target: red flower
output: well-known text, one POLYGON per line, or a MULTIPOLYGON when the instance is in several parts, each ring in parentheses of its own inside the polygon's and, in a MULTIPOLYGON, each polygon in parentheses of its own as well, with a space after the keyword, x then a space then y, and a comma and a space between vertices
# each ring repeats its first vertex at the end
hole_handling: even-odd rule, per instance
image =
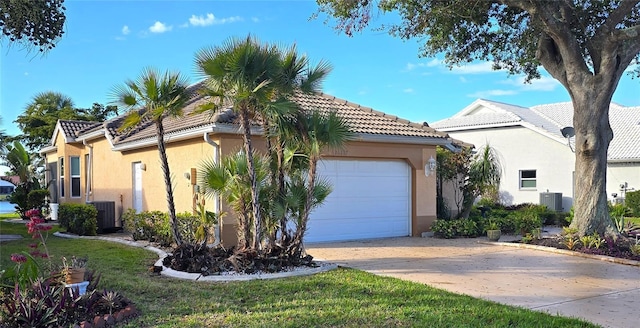
POLYGON ((11 257, 11 261, 18 263, 24 263, 27 261, 27 257, 25 255, 21 254, 12 254, 11 257))
POLYGON ((28 247, 34 249, 38 248, 39 244, 37 243, 32 243, 28 245, 28 247))

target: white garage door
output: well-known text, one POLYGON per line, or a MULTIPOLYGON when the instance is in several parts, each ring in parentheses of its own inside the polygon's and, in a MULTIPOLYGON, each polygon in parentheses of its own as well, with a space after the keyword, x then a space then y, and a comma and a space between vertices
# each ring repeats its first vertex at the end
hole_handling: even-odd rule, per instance
POLYGON ((410 191, 410 169, 405 161, 345 160, 323 160, 318 165, 318 172, 319 176, 331 182, 333 190, 323 205, 311 213, 306 235, 305 242, 319 242, 402 236, 408 236, 410 232, 410 203, 409 199, 410 191))

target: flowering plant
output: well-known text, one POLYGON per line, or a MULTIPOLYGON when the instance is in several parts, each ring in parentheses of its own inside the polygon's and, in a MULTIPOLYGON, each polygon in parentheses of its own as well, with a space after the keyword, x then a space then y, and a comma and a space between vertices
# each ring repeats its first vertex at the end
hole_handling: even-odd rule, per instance
POLYGON ((53 268, 46 243, 48 236, 48 232, 52 227, 46 224, 44 219, 38 209, 32 209, 24 213, 31 219, 26 224, 29 233, 33 239, 38 239, 38 243, 33 243, 28 246, 32 251, 11 254, 11 261, 16 263, 14 267, 4 270, 0 273, 0 277, 3 282, 7 280, 19 285, 24 286, 31 283, 36 280, 42 271, 36 259, 37 258, 47 259, 49 262, 49 270, 53 268), (43 246, 44 253, 39 250, 39 246, 43 246))

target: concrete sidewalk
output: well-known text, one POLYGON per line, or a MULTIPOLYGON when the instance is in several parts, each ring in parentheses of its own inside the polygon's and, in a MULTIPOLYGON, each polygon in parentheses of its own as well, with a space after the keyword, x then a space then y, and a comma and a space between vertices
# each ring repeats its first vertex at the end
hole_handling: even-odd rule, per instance
POLYGON ((446 239, 404 237, 363 241, 307 245, 307 252, 316 258, 367 271, 373 273, 427 284, 434 287, 502 303, 565 316, 582 318, 605 327, 637 327, 640 323, 640 267, 610 263, 603 261, 536 250, 481 243, 485 238, 444 240, 446 239))

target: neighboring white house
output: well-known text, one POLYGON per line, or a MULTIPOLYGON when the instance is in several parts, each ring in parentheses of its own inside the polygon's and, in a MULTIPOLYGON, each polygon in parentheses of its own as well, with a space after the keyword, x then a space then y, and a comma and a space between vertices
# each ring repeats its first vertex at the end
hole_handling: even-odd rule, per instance
MULTIPOLYGON (((573 204, 574 186, 575 156, 573 152, 573 138, 568 139, 563 136, 560 129, 573 126, 573 108, 570 102, 541 105, 529 108, 481 99, 480 98, 450 118, 433 123, 429 126, 448 133, 453 138, 473 144, 479 149, 487 143, 498 152, 503 168, 500 191, 501 200, 505 205, 524 203, 540 203, 542 193, 553 193, 542 195, 548 200, 548 196, 559 197, 558 193, 562 193, 562 211, 568 211, 573 204)), ((610 200, 623 198, 626 191, 640 189, 640 107, 626 107, 613 103, 610 107, 610 120, 614 136, 609 148, 607 178, 607 194, 610 200)))

